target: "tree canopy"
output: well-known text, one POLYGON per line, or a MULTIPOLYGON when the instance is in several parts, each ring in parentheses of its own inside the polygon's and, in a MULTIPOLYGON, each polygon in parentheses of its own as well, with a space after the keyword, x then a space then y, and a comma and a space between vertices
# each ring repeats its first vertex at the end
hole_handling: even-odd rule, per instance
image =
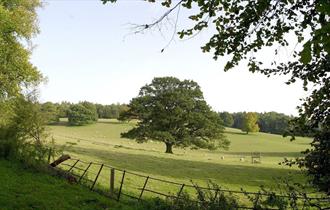
POLYGON ((58 106, 55 104, 51 102, 48 102, 41 104, 41 112, 44 114, 48 124, 55 124, 59 122, 60 121, 59 116, 60 118, 59 113, 58 106))
POLYGON ((258 123, 261 132, 266 132, 275 134, 279 134, 283 135, 289 128, 289 121, 294 118, 284 114, 273 112, 266 112, 264 113, 259 113, 258 116, 258 123))
POLYGON ((223 129, 222 122, 216 113, 211 110, 204 99, 203 94, 199 86, 196 82, 189 80, 180 81, 179 79, 172 77, 161 77, 159 78, 154 78, 151 83, 144 86, 140 89, 139 95, 131 100, 128 106, 129 110, 123 113, 121 119, 138 119, 137 126, 121 135, 123 137, 135 139, 139 142, 145 142, 151 139, 164 142, 166 146, 166 153, 172 153, 172 146, 186 147, 191 146, 210 149, 225 148, 229 147, 229 142, 223 134, 223 129))
POLYGON ((16 96, 21 93, 22 88, 23 88, 38 84, 42 78, 42 76, 35 66, 34 67, 30 61, 31 50, 25 46, 29 46, 23 43, 28 43, 33 36, 38 32, 36 8, 40 6, 40 0, 1 0, 0 3, 0 81, 0 100, 9 97, 16 96))
POLYGON ((71 105, 68 111, 68 119, 69 125, 76 125, 74 126, 80 125, 78 126, 83 125, 94 123, 98 120, 96 108, 94 104, 87 102, 79 102, 81 103, 71 105))
POLYGON ((127 110, 127 105, 125 104, 112 104, 108 105, 96 104, 97 111, 99 119, 100 118, 111 119, 115 119, 119 118, 121 112, 127 110))
POLYGON ((232 115, 228 112, 223 112, 219 113, 219 115, 222 120, 224 124, 224 126, 228 127, 232 127, 234 123, 234 119, 232 115))

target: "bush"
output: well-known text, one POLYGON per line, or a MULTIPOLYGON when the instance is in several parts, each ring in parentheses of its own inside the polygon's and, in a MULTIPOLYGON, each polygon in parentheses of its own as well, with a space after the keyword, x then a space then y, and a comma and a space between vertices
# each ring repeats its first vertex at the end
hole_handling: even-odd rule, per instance
POLYGON ((253 194, 246 192, 242 189, 241 194, 245 199, 245 205, 239 202, 240 198, 229 192, 222 191, 221 187, 209 181, 208 188, 210 189, 201 188, 195 184, 196 195, 195 199, 187 193, 181 193, 180 197, 175 196, 169 197, 165 201, 157 198, 145 203, 142 209, 167 210, 223 210, 250 209, 259 210, 276 209, 283 210, 290 209, 294 210, 307 209, 329 209, 330 198, 326 195, 317 195, 317 197, 311 198, 308 195, 307 191, 313 189, 311 185, 304 186, 300 184, 292 182, 292 179, 284 179, 280 180, 277 180, 276 191, 273 189, 266 189, 262 186, 258 192, 253 194), (246 204, 246 199, 250 201, 250 204, 246 204))
POLYGON ((181 193, 178 198, 175 196, 169 197, 165 200, 155 199, 150 202, 145 203, 145 209, 166 210, 217 210, 221 209, 230 210, 239 209, 238 201, 236 197, 230 193, 225 195, 224 192, 220 191, 221 189, 219 186, 209 181, 209 188, 216 190, 206 190, 201 188, 195 184, 196 195, 197 199, 193 199, 188 193, 184 192, 181 193))
POLYGON ((97 121, 97 113, 95 105, 91 104, 87 102, 84 102, 82 103, 71 105, 68 111, 68 117, 69 125, 84 125, 94 123, 97 121))
POLYGON ((59 110, 56 104, 54 104, 50 102, 47 102, 41 105, 41 110, 43 114, 44 114, 48 124, 55 124, 59 122, 60 120, 60 115, 59 110))
POLYGON ((38 162, 46 160, 49 153, 47 142, 48 134, 46 130, 47 119, 43 113, 42 113, 40 105, 30 96, 26 97, 23 96, 0 103, 6 103, 6 122, 0 125, 0 156, 4 158, 11 158, 33 162, 38 162))

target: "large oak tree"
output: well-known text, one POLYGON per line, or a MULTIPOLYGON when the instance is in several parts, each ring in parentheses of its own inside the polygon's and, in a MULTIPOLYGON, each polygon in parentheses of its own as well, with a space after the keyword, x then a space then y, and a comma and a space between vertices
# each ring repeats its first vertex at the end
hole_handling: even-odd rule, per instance
POLYGON ((135 139, 139 142, 145 142, 150 139, 164 142, 166 146, 166 153, 172 153, 172 146, 178 146, 183 147, 192 146, 200 148, 214 149, 221 148, 228 148, 229 142, 222 133, 224 129, 221 121, 217 114, 211 110, 204 99, 203 94, 199 86, 196 82, 189 80, 180 81, 179 79, 172 77, 162 77, 160 78, 154 78, 151 83, 144 86, 140 89, 139 95, 131 100, 128 106, 129 110, 121 115, 121 120, 134 119, 138 119, 137 126, 125 133, 122 133, 122 137, 135 139))

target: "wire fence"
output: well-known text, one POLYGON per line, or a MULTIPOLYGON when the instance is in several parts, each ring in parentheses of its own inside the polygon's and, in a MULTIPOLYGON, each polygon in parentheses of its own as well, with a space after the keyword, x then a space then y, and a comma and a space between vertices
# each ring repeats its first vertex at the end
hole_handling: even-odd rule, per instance
MULTIPOLYGON (((247 197, 252 195, 259 196, 269 196, 269 194, 261 192, 250 192, 208 187, 203 187, 192 184, 180 183, 136 173, 128 171, 105 164, 93 162, 88 162, 78 159, 71 159, 61 163, 58 167, 75 177, 76 181, 87 186, 92 190, 97 191, 119 201, 122 195, 140 201, 151 198, 159 197, 175 199, 181 199, 183 191, 191 195, 191 202, 199 202, 196 196, 198 190, 213 191, 216 197, 219 192, 235 195, 241 205, 239 209, 254 209, 251 202, 247 197)), ((329 198, 324 198, 315 196, 313 197, 299 196, 295 195, 293 199, 300 199, 303 203, 306 198, 310 200, 315 200, 319 203, 329 204, 330 202, 329 198)), ((288 198, 292 197, 285 195, 275 195, 278 197, 288 198)))

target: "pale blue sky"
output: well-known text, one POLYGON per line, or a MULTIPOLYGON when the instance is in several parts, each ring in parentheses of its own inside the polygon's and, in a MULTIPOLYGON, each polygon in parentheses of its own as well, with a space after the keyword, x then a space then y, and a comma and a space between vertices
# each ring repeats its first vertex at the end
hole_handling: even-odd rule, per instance
MULTIPOLYGON (((155 4, 146 3, 142 1, 119 1, 119 3, 103 5, 97 0, 48 0, 43 8, 38 11, 41 32, 33 41, 36 46, 33 52, 32 61, 48 79, 48 83, 41 86, 41 100, 59 102, 64 100, 74 102, 85 100, 104 104, 117 103, 128 103, 131 98, 137 96, 140 86, 150 82, 155 76, 173 76, 183 79, 192 79, 199 83, 209 104, 217 111, 228 111, 232 112, 243 111, 275 111, 290 114, 296 114, 295 107, 300 104, 299 98, 307 94, 302 91, 301 83, 289 86, 284 84, 286 77, 273 77, 269 79, 262 75, 249 73, 244 63, 229 72, 223 72, 224 59, 216 61, 212 60, 212 55, 201 53, 200 46, 211 36, 211 29, 205 31, 195 38, 185 41, 175 40, 162 54, 160 50, 169 42, 173 29, 168 23, 163 26, 163 35, 156 30, 137 35, 129 35, 132 31, 128 23, 147 23, 162 14, 163 9, 155 4)), ((184 20, 186 15, 181 9, 179 29, 190 24, 184 20)), ((274 58, 267 49, 258 55, 268 61, 274 58)), ((281 59, 286 59, 289 53, 285 49, 281 59)))

